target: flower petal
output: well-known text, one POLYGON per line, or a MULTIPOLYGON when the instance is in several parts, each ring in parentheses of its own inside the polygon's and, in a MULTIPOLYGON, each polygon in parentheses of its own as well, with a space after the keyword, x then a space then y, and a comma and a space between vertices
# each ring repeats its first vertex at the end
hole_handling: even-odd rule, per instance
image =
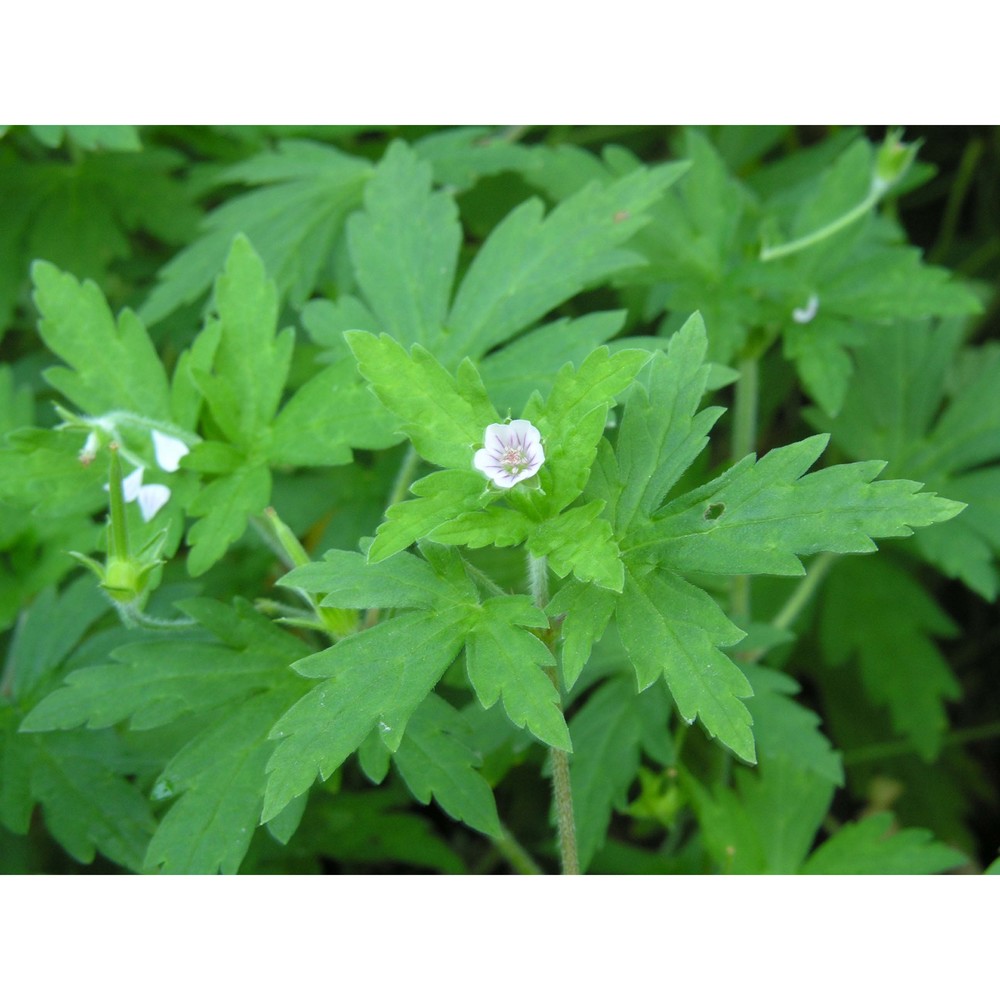
POLYGON ((484 449, 491 452, 502 453, 508 445, 509 441, 507 433, 507 425, 498 423, 489 424, 484 433, 484 449))
POLYGON ((500 467, 497 458, 485 448, 477 451, 473 458, 473 467, 479 471, 489 474, 494 470, 500 467))
POLYGON ((512 420, 507 426, 512 437, 516 439, 523 447, 537 446, 540 442, 541 438, 540 432, 530 421, 522 419, 512 420))
POLYGON ((123 495, 125 502, 131 502, 137 499, 141 491, 144 469, 140 466, 122 480, 123 495))
POLYGON ((154 429, 152 433, 153 444, 157 463, 164 471, 173 472, 178 470, 180 461, 190 450, 183 441, 154 429))
POLYGON ((144 522, 149 522, 167 502, 171 494, 169 487, 161 484, 150 484, 141 487, 138 491, 136 498, 139 504, 140 512, 144 522))

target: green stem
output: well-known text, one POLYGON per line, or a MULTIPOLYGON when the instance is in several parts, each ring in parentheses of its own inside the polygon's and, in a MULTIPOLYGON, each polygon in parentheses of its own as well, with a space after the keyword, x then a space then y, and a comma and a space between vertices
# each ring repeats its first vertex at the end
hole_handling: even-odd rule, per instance
MULTIPOLYGON (((914 748, 911 740, 905 738, 844 751, 843 760, 845 765, 854 765, 912 753, 914 748)), ((974 742, 1000 738, 1000 721, 954 731, 946 735, 941 742, 944 746, 962 745, 974 742)))
POLYGON ((533 126, 527 125, 518 125, 516 126, 507 126, 495 137, 495 141, 513 144, 517 143, 533 126))
POLYGON ((508 592, 501 587, 489 576, 473 564, 463 557, 461 557, 464 568, 469 576, 488 593, 494 596, 505 596, 508 592))
POLYGON ((493 844, 510 865, 515 873, 525 875, 540 875, 545 873, 527 851, 516 839, 506 827, 502 827, 501 837, 493 838, 493 844))
MULTIPOLYGON (((736 384, 735 391, 732 435, 731 456, 734 465, 755 450, 757 432, 759 401, 759 361, 757 357, 749 357, 742 360, 739 367, 740 376, 736 384)), ((751 582, 749 576, 737 576, 732 579, 730 593, 730 608, 734 617, 748 621, 751 616, 751 582)))
MULTIPOLYGON (((562 863, 562 873, 566 875, 580 874, 576 840, 574 811, 568 753, 553 746, 549 750, 552 773, 553 794, 557 823, 559 846, 562 863)), ((548 570, 546 558, 528 555, 528 570, 531 595, 537 607, 544 608, 548 603, 548 570)), ((552 670, 550 677, 558 692, 558 675, 552 670)))
POLYGON ((976 137, 966 145, 954 179, 950 187, 948 198, 943 215, 940 231, 934 246, 927 257, 929 262, 940 263, 946 256, 951 248, 958 224, 961 209, 975 174, 976 168, 984 150, 984 142, 976 137))
POLYGON ((528 559, 529 589, 533 599, 537 607, 544 609, 549 602, 548 583, 548 572, 547 561, 545 557, 534 557, 529 554, 528 559))
POLYGON ((873 182, 867 196, 860 202, 841 216, 808 234, 794 240, 772 247, 762 247, 759 260, 766 262, 782 258, 804 250, 829 238, 841 231, 862 217, 873 208, 888 190, 888 186, 873 182))
POLYGON ((285 569, 290 570, 296 568, 296 563, 294 559, 282 545, 273 530, 271 522, 257 515, 251 515, 247 520, 259 538, 279 561, 285 569))
MULTIPOLYGON (((821 553, 809 566, 805 575, 771 622, 772 627, 781 630, 788 629, 805 607, 836 560, 838 555, 831 553, 821 553)), ((741 662, 756 663, 764 656, 765 650, 759 649, 740 656, 741 662)))
POLYGON ((163 619, 148 615, 132 604, 120 604, 116 602, 115 607, 118 612, 123 623, 128 627, 140 627, 148 630, 159 631, 167 631, 188 630, 195 627, 199 624, 196 620, 190 618, 170 619, 163 619))
POLYGON ((398 472, 391 492, 387 502, 387 509, 402 501, 415 477, 420 461, 420 457, 411 444, 409 445, 398 472))
POLYGON ((736 463, 755 450, 757 430, 759 402, 759 360, 756 356, 743 359, 739 366, 739 378, 735 387, 731 459, 736 463))
POLYGON ((109 481, 110 531, 109 529, 108 552, 109 561, 113 559, 125 560, 129 558, 128 534, 123 489, 123 477, 117 444, 112 443, 110 447, 111 452, 109 481))
POLYGON ((808 602, 837 559, 837 554, 826 552, 819 555, 810 565, 805 575, 771 623, 775 628, 783 630, 791 626, 808 602))

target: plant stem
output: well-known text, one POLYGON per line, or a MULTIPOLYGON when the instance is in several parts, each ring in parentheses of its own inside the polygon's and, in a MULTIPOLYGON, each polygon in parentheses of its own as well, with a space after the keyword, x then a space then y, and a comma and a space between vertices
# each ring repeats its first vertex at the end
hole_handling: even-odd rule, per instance
POLYGON ((491 578, 485 573, 462 556, 462 563, 468 575, 488 593, 494 596, 503 596, 508 593, 491 578))
POLYGON ((788 628, 795 620, 804 608, 821 582, 827 574, 838 557, 835 553, 823 552, 808 567, 806 574, 772 621, 774 627, 782 630, 788 628))
POLYGON ((502 827, 501 837, 493 838, 493 844, 517 874, 530 875, 540 875, 545 873, 527 851, 506 827, 502 827))
MULTIPOLYGON (((757 430, 759 397, 759 361, 757 357, 749 357, 742 360, 739 367, 740 376, 735 388, 731 454, 732 461, 736 463, 755 450, 757 430)), ((731 579, 730 608, 734 617, 749 621, 751 614, 751 582, 748 576, 738 576, 731 579)))
POLYGON ((402 501, 415 477, 420 460, 419 456, 411 444, 409 445, 398 472, 385 508, 387 509, 402 501))
POLYGON ((549 603, 547 561, 545 557, 535 557, 528 554, 528 568, 530 592, 536 606, 542 609, 549 603))
POLYGON ((812 232, 794 240, 772 247, 761 248, 759 259, 764 262, 775 260, 804 250, 831 237, 862 217, 875 206, 889 188, 873 182, 869 192, 863 200, 839 217, 812 232))
MULTIPOLYGON (((568 753, 555 747, 549 747, 549 753, 552 772, 553 798, 556 812, 559 846, 562 863, 562 873, 566 875, 580 874, 576 840, 574 812, 568 753)), ((548 602, 548 570, 546 558, 528 555, 529 583, 532 597, 537 607, 544 608, 548 602)), ((557 674, 552 670, 549 675, 558 693, 559 686, 557 674)))
POLYGON ((553 791, 557 817, 560 852, 562 860, 562 874, 567 875, 576 875, 580 874, 575 831, 575 822, 568 754, 564 751, 550 746, 550 757, 552 769, 553 791))
POLYGON ((163 631, 189 630, 199 625, 195 619, 189 618, 167 619, 158 618, 147 614, 132 604, 120 604, 116 602, 114 605, 123 623, 128 627, 140 627, 148 630, 163 631))
MULTIPOLYGON (((911 740, 904 738, 852 749, 844 752, 843 759, 845 765, 853 765, 911 753, 915 750, 911 740)), ((962 745, 974 742, 1000 738, 1000 721, 954 731, 944 736, 941 743, 945 746, 962 745)))
MULTIPOLYGON (((838 557, 833 553, 821 553, 809 566, 805 575, 771 622, 774 628, 784 630, 790 627, 805 607, 838 557)), ((759 649, 740 656, 741 662, 756 663, 763 657, 765 650, 759 649)))
POLYGON ((927 256, 928 262, 939 263, 946 257, 951 247, 958 224, 961 209, 975 175, 976 168, 985 148, 982 139, 974 138, 966 145, 954 179, 951 185, 939 233, 934 245, 927 256))
POLYGON ((533 127, 529 125, 514 125, 503 128, 493 141, 497 141, 512 144, 516 143, 533 127))

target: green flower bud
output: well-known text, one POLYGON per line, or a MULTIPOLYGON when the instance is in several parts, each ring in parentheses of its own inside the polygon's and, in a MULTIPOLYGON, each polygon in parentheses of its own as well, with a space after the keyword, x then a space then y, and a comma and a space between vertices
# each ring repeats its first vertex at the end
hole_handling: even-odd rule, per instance
POLYGON ((873 186, 876 190, 884 191, 899 182, 914 162, 921 142, 906 144, 901 141, 902 129, 889 130, 876 156, 875 171, 873 186))
POLYGON ((125 508, 126 499, 118 444, 112 443, 110 449, 109 481, 108 485, 110 514, 108 524, 107 559, 103 565, 90 557, 76 552, 68 553, 97 575, 101 586, 117 605, 140 606, 147 596, 147 587, 150 575, 163 562, 159 557, 166 540, 166 528, 135 553, 131 550, 125 508))

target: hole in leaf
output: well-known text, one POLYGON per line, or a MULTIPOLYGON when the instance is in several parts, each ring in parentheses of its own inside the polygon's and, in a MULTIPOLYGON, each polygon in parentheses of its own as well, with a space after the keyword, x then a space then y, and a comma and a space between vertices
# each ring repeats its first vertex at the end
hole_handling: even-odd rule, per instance
POLYGON ((704 516, 705 520, 713 521, 719 519, 725 510, 725 504, 720 502, 711 504, 705 509, 704 516))

